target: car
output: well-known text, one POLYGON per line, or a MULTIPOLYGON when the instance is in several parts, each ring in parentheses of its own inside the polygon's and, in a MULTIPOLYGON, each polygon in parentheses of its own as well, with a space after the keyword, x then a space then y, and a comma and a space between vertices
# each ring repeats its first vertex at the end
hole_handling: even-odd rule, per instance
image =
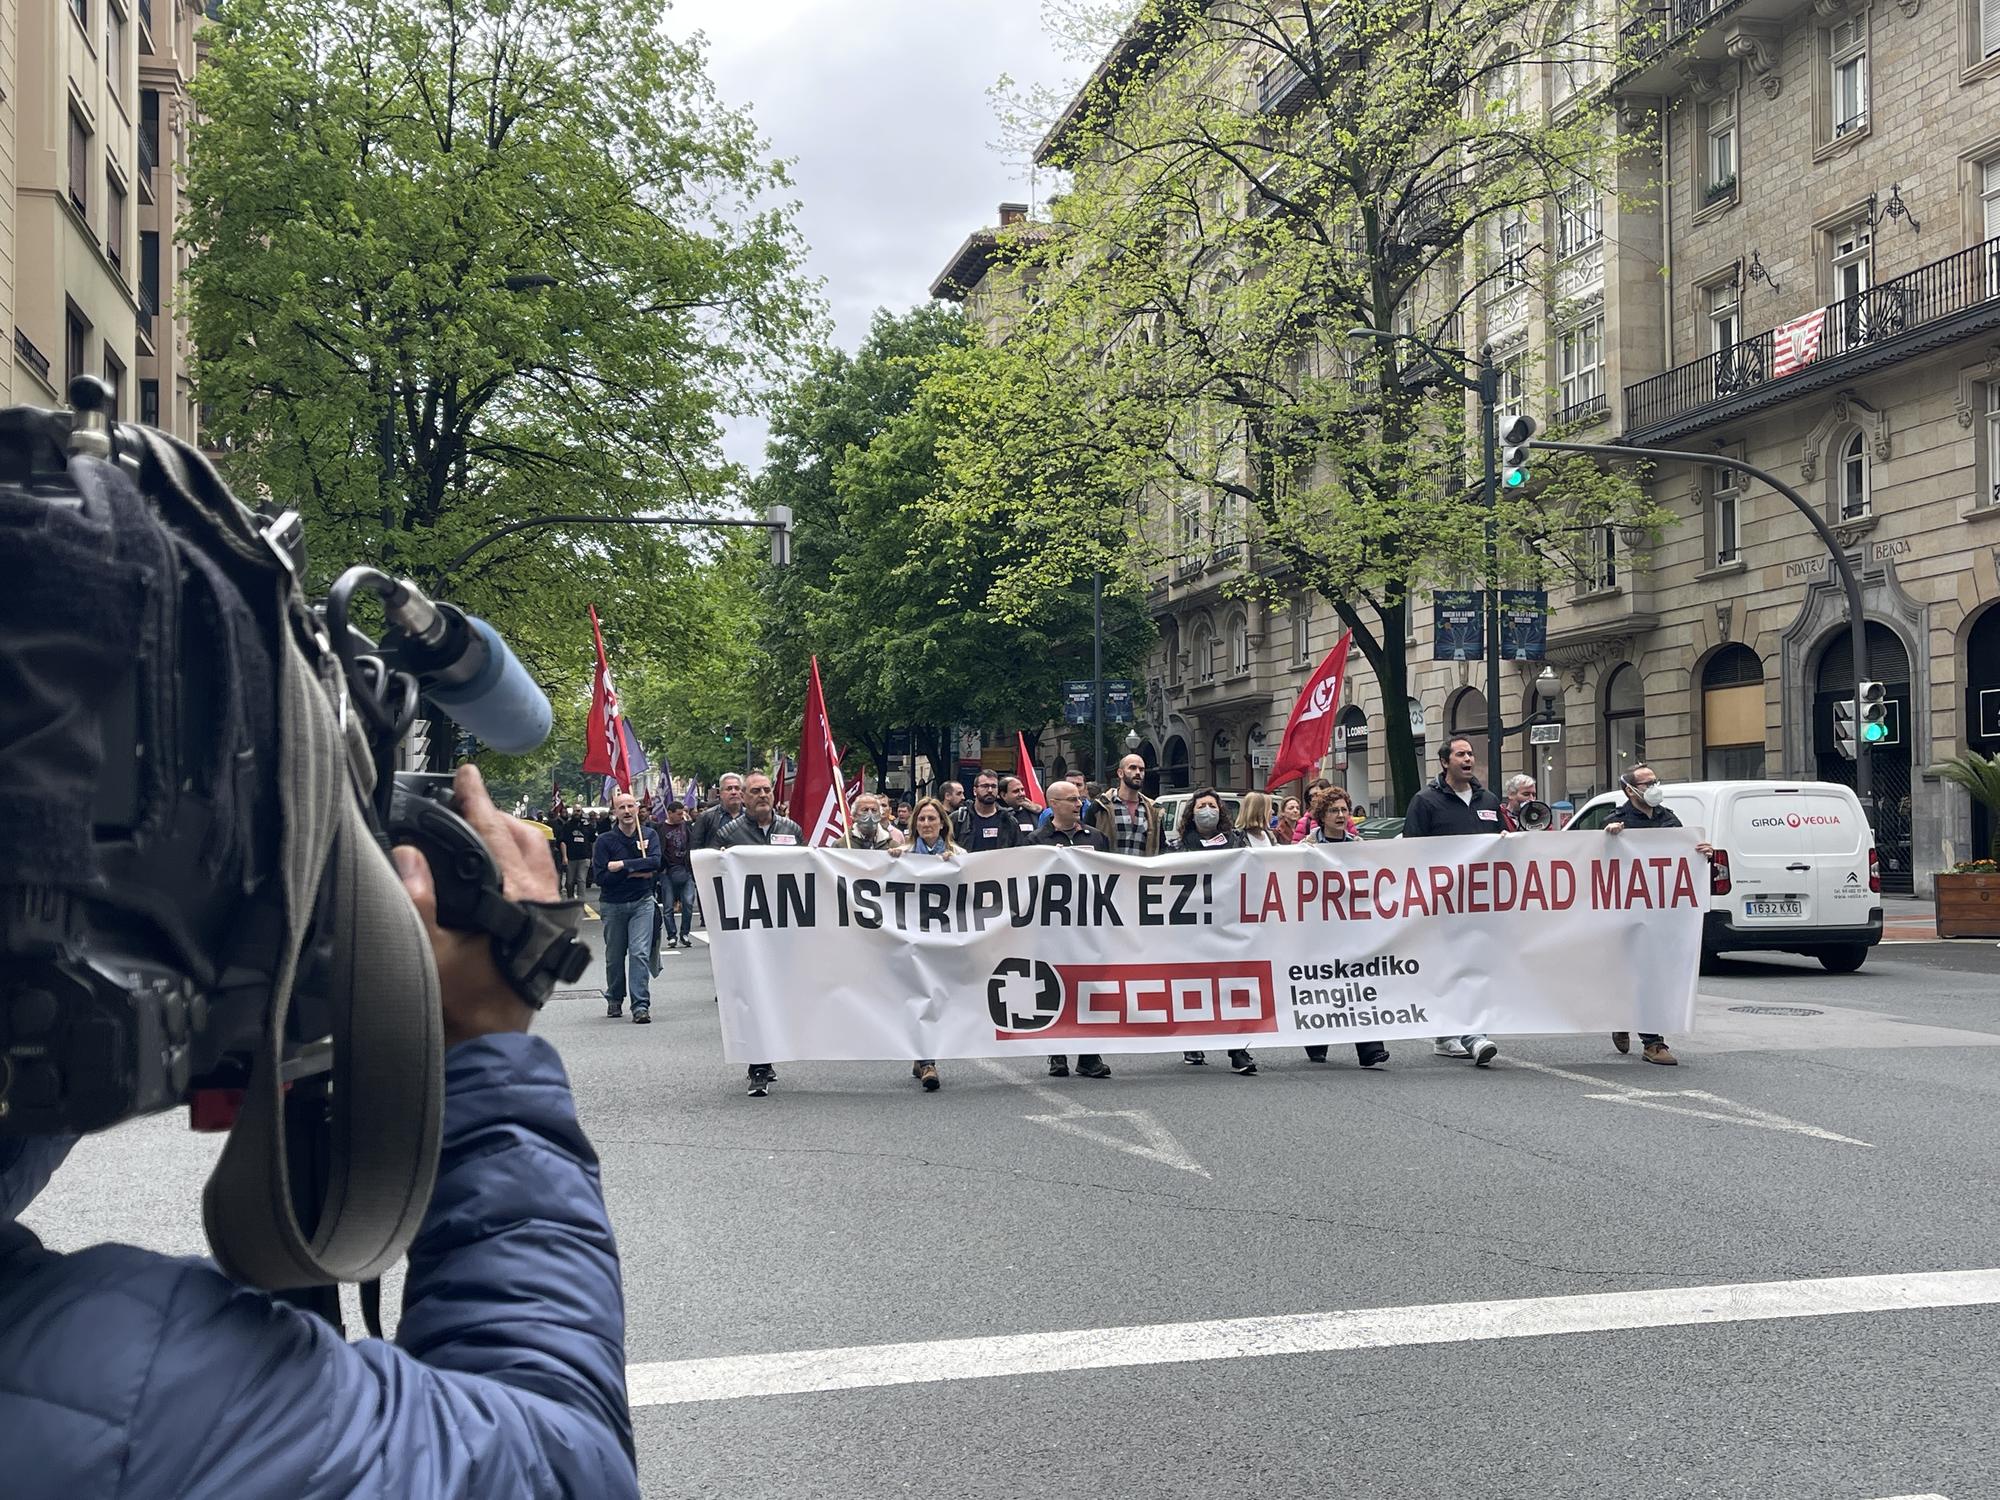
MULTIPOLYGON (((1859 969, 1884 932, 1880 866, 1873 833, 1854 790, 1834 782, 1757 780, 1665 783, 1665 803, 1690 830, 1698 831, 1712 844, 1711 901, 1703 936, 1703 958, 1726 952, 1783 951, 1813 956, 1830 972, 1850 973, 1859 969)), ((1595 795, 1580 808, 1566 831, 1602 830, 1625 800, 1622 791, 1595 795)))
MULTIPOLYGON (((1178 847, 1179 826, 1182 816, 1193 795, 1192 791, 1176 791, 1164 794, 1156 800, 1156 807, 1163 821, 1163 846, 1170 848, 1178 847)), ((1223 792, 1219 794, 1223 805, 1227 809, 1233 826, 1241 807, 1243 794, 1223 792)))

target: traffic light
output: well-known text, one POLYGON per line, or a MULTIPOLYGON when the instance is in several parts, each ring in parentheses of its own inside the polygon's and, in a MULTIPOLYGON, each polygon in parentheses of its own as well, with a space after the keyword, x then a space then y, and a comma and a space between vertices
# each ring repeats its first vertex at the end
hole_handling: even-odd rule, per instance
POLYGON ((1506 416, 1500 428, 1501 456, 1501 483, 1504 488, 1514 489, 1526 486, 1530 477, 1528 466, 1532 438, 1538 427, 1532 416, 1518 413, 1506 416))
POLYGON ((1858 715, 1861 741, 1871 747, 1884 742, 1890 737, 1886 685, 1879 681, 1863 681, 1858 684, 1858 715))
POLYGON ((1851 761, 1857 758, 1857 733, 1856 700, 1848 699, 1836 702, 1833 707, 1835 741, 1837 750, 1842 757, 1851 761))
POLYGON ((723 737, 726 743, 733 743, 734 733, 734 728, 733 724, 725 724, 723 727, 723 737))

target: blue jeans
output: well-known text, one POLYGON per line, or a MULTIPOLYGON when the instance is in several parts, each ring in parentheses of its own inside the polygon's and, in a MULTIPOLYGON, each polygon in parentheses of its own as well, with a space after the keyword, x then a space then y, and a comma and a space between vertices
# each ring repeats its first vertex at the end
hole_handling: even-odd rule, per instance
POLYGON ((679 939, 684 944, 688 943, 696 902, 696 890, 692 870, 684 872, 669 872, 662 877, 666 915, 663 931, 670 934, 673 930, 673 906, 676 901, 680 902, 679 939))
POLYGON ((606 997, 613 1004, 623 1004, 628 991, 634 1012, 650 1008, 649 982, 654 902, 650 894, 632 903, 599 902, 605 937, 606 997))

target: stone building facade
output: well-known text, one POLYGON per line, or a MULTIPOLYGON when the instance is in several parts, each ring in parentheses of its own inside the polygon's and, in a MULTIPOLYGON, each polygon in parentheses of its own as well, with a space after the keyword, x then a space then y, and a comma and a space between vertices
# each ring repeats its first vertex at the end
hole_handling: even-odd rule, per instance
MULTIPOLYGON (((1649 142, 1623 162, 1617 195, 1546 205, 1545 223, 1493 226, 1521 246, 1521 275, 1490 287, 1471 315, 1509 373, 1510 403, 1578 439, 1731 454, 1779 475, 1819 509, 1862 577, 1869 646, 1865 674, 1850 659, 1845 600, 1820 540, 1783 495, 1704 467, 1663 463, 1648 482, 1674 518, 1657 541, 1608 529, 1588 539, 1582 576, 1552 597, 1547 644, 1562 742, 1531 746, 1511 738, 1497 773, 1532 770, 1546 799, 1580 802, 1643 757, 1667 777, 1854 778, 1833 744, 1833 706, 1862 674, 1889 684, 1893 738, 1872 753, 1886 885, 1927 893, 1930 875, 1991 837, 1978 808, 1930 768, 1960 748, 2000 751, 2000 10, 1992 0, 1675 0, 1669 7, 1583 13, 1606 37, 1615 26, 1636 51, 1588 83, 1615 96, 1617 127, 1649 142)), ((1148 583, 1161 638, 1144 686, 1138 735, 1163 784, 1260 785, 1299 687, 1341 629, 1327 603, 1291 592, 1254 537, 1181 553, 1148 583), (1237 597, 1245 572, 1261 575, 1275 604, 1237 597)), ((1389 712, 1422 726, 1424 764, 1446 734, 1486 728, 1483 664, 1434 662, 1427 600, 1413 611, 1410 701, 1387 705, 1359 653, 1351 659, 1330 771, 1374 811, 1388 794, 1379 747, 1389 712)), ((1503 717, 1512 724, 1536 708, 1538 663, 1503 668, 1503 717)), ((1552 69, 1526 68, 1521 84, 1560 109, 1552 69)))
POLYGON ((185 322, 173 313, 183 252, 174 243, 179 174, 185 164, 188 80, 194 76, 202 7, 187 0, 5 0, 0 5, 0 316, 12 332, 12 358, 0 365, 0 402, 50 405, 65 402, 68 380, 82 373, 102 377, 115 388, 120 417, 152 422, 189 438, 197 432, 185 322))

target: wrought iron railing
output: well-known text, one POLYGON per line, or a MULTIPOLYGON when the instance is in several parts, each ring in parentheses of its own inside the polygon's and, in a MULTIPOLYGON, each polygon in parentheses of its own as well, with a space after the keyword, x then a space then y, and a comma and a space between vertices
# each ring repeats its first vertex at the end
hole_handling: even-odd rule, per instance
POLYGON ((142 124, 138 133, 138 163, 140 179, 147 188, 151 189, 158 158, 157 126, 142 124))
POLYGON ((137 324, 140 334, 151 343, 153 337, 154 322, 159 310, 158 294, 156 289, 147 287, 142 283, 139 291, 137 324))
POLYGON ((1734 398, 1762 386, 1810 374, 1826 362, 1882 344, 1991 301, 2000 301, 2000 236, 1820 308, 1817 349, 1808 351, 1812 330, 1808 325, 1795 352, 1788 348, 1780 361, 1774 329, 1625 388, 1626 431, 1641 431, 1734 398))
POLYGON ((1605 416, 1609 410, 1608 396, 1602 392, 1579 399, 1556 411, 1550 418, 1551 431, 1576 428, 1605 416))
POLYGON ((16 327, 14 331, 14 345, 17 355, 44 381, 49 380, 50 366, 48 359, 20 328, 16 327))

